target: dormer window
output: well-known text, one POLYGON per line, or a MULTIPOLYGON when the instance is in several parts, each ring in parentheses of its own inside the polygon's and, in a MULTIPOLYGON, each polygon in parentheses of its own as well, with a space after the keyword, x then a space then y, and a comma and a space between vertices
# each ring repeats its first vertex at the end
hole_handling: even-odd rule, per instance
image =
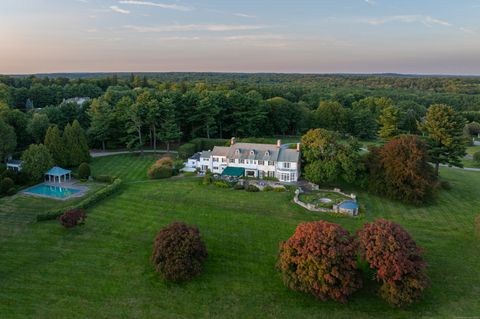
POLYGON ((255 155, 255 154, 254 150, 251 150, 250 153, 250 155, 255 155))
POLYGON ((240 154, 240 150, 238 149, 236 149, 235 152, 236 155, 239 155, 240 154))
POLYGON ((270 156, 270 152, 268 150, 265 152, 265 156, 270 156))

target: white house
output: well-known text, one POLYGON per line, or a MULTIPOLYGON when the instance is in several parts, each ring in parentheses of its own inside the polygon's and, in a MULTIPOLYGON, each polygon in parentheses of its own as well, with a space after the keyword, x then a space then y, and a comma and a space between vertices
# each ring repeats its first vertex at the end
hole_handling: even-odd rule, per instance
POLYGON ((20 160, 9 160, 6 165, 7 169, 19 172, 22 170, 22 161, 20 160))
POLYGON ((294 182, 298 180, 300 173, 300 144, 297 144, 296 149, 290 149, 282 146, 280 140, 275 144, 236 143, 233 137, 229 147, 215 146, 212 151, 206 151, 196 154, 188 159, 185 170, 198 170, 204 173, 207 169, 216 174, 228 175, 234 171, 230 169, 224 170, 228 167, 237 168, 235 174, 241 173, 246 176, 262 178, 267 177, 274 177, 283 182, 294 182))

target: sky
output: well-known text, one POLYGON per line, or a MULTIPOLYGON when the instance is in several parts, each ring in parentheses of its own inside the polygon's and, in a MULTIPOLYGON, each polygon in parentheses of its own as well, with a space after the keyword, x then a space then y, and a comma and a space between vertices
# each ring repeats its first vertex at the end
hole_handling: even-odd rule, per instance
POLYGON ((19 74, 65 72, 151 72, 178 71, 316 73, 384 73, 480 75, 480 0, 226 0, 0 0, 0 74, 19 74))

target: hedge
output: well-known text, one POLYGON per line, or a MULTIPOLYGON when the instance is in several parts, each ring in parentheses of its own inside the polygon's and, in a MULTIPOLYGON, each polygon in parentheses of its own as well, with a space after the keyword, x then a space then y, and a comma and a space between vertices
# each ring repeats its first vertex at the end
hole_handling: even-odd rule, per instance
POLYGON ((122 185, 123 181, 119 178, 115 178, 113 182, 109 185, 97 191, 97 192, 78 203, 78 204, 67 207, 60 209, 49 211, 45 213, 37 215, 37 221, 43 221, 56 219, 57 217, 61 215, 65 212, 74 209, 86 209, 96 204, 107 197, 118 191, 122 185))
POLYGON ((181 145, 178 149, 179 158, 180 157, 185 159, 193 155, 196 151, 196 145, 192 143, 188 143, 181 145))

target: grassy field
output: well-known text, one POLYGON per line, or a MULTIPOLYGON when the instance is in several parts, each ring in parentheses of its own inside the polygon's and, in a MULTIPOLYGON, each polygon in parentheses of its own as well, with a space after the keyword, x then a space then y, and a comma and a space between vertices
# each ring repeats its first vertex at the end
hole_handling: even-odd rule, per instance
MULTIPOLYGON (((13 196, 0 198, 0 222, 10 222, 14 223, 23 222, 32 222, 36 220, 36 216, 40 213, 73 205, 84 199, 86 197, 74 198, 68 200, 62 201, 32 196, 19 193, 13 196)), ((103 184, 91 182, 81 184, 89 188, 87 196, 105 185, 103 184)))
POLYGON ((293 204, 289 193, 250 193, 199 185, 198 178, 178 178, 153 182, 146 180, 145 169, 153 159, 130 156, 98 158, 93 163, 94 171, 118 175, 128 181, 124 190, 91 209, 85 226, 66 231, 54 221, 27 225, 23 224, 0 223, 0 318, 273 318, 432 318, 477 317, 480 313, 480 242, 474 239, 473 219, 479 214, 480 173, 444 168, 441 175, 452 184, 452 191, 441 191, 434 203, 421 207, 408 206, 359 192, 359 201, 367 207, 367 215, 362 219, 329 216, 308 212, 293 204), (369 280, 371 273, 365 272, 365 288, 353 295, 348 305, 318 301, 307 295, 290 291, 284 287, 274 267, 279 242, 288 238, 300 222, 323 219, 336 222, 353 232, 364 223, 378 217, 385 217, 401 223, 424 249, 432 284, 419 303, 404 309, 392 309, 375 295, 376 285, 369 280), (202 275, 190 282, 179 284, 168 284, 161 281, 151 267, 149 260, 153 238, 160 228, 176 220, 198 225, 209 250, 209 256, 202 275))

